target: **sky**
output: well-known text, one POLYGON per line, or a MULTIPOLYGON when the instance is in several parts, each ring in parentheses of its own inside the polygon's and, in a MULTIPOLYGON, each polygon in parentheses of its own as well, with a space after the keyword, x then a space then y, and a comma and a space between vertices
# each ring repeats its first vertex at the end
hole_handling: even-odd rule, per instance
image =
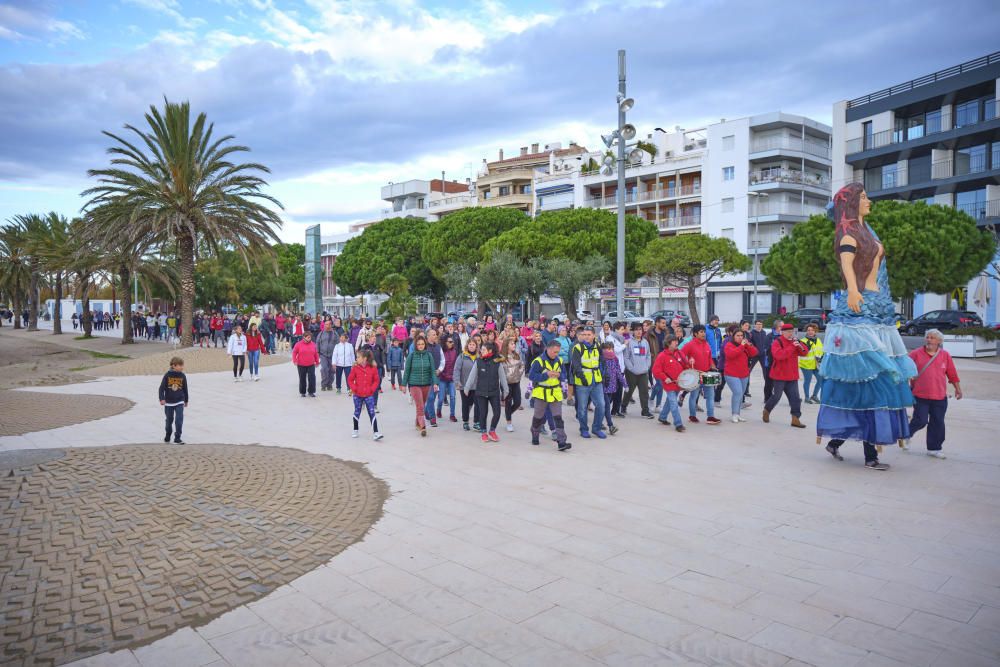
POLYGON ((0 224, 19 213, 56 211, 72 218, 85 204, 79 193, 94 184, 85 171, 109 165, 107 131, 121 133, 125 124, 142 125, 150 105, 187 100, 222 132, 252 149, 244 158, 269 166, 269 192, 284 204, 282 239, 302 242, 306 225, 322 222, 324 234, 346 231, 347 223, 379 217, 381 185, 411 179, 474 177, 483 158, 494 160, 500 147, 510 156, 521 146, 574 141, 594 149, 616 123, 617 49, 628 50, 628 94, 637 100, 629 119, 643 135, 656 127, 696 127, 704 123, 779 110, 830 123, 833 104, 999 50, 1000 3, 994 0, 839 2, 712 0, 432 0, 0 0, 0 224))

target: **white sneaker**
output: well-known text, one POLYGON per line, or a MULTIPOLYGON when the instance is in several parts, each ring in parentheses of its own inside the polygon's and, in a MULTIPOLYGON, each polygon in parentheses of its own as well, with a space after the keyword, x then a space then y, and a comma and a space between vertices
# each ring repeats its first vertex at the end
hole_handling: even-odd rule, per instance
POLYGON ((926 455, 933 458, 942 459, 948 458, 943 454, 943 452, 939 450, 933 451, 928 451, 926 455))
POLYGON ((733 415, 731 421, 734 423, 740 423, 741 420, 739 416, 737 415, 733 415))
POLYGON ((352 433, 352 438, 357 438, 359 437, 359 433, 358 430, 353 430, 352 433))
POLYGON ((234 380, 234 382, 240 382, 240 379, 237 377, 235 377, 234 380))
POLYGON ((379 441, 383 438, 383 434, 379 433, 381 432, 378 432, 374 433, 373 438, 375 441, 379 441))
POLYGON ((507 423, 506 428, 507 432, 513 432, 514 430, 512 423, 507 423))
POLYGON ((253 381, 259 381, 259 374, 253 376, 253 381))
POLYGON ((739 422, 746 422, 747 420, 740 415, 736 416, 738 417, 739 422))

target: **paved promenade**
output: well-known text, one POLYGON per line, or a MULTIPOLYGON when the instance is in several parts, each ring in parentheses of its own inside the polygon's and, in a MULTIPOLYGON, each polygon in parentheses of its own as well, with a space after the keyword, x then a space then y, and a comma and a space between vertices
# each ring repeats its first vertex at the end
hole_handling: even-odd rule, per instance
MULTIPOLYGON (((946 461, 923 456, 921 435, 910 454, 888 447, 882 457, 893 469, 885 474, 863 469, 860 445, 845 444, 843 464, 830 459, 810 434, 787 426, 787 405, 779 405, 769 426, 759 422, 760 388, 755 381, 749 424, 691 425, 685 434, 630 416, 614 439, 583 441, 571 427, 572 451, 558 454, 550 441, 537 448, 528 444, 528 412, 515 413, 516 433, 500 432, 501 443, 486 445, 448 420, 421 439, 413 429, 413 409, 400 393, 385 393, 379 418, 386 438, 376 444, 365 424, 359 439, 350 438, 350 397, 323 392, 315 399, 299 399, 291 364, 262 368, 262 382, 235 384, 226 372, 193 374, 183 439, 207 461, 215 444, 269 453, 276 466, 301 465, 302 451, 361 463, 389 488, 382 515, 364 537, 316 568, 248 601, 231 599, 232 608, 170 626, 157 641, 114 637, 113 649, 72 664, 120 666, 475 665, 711 665, 941 667, 996 665, 1000 660, 1000 456, 994 415, 1000 414, 1000 364, 960 361, 968 398, 950 405, 946 461)), ((121 376, 83 384, 33 389, 40 394, 118 396, 136 402, 125 413, 62 428, 0 438, 0 450, 56 449, 54 463, 21 464, 50 467, 86 448, 160 442, 163 425, 154 376, 121 376)), ((206 517, 211 487, 165 497, 158 509, 185 531, 206 517)), ((249 499, 267 472, 240 475, 249 499)), ((133 609, 156 621, 155 600, 142 600, 133 609)), ((9 522, 3 550, 9 562, 14 556, 9 522)), ((12 577, 4 577, 3 600, 9 613, 12 577)), ((62 628, 68 634, 78 627, 71 608, 62 628)), ((802 420, 813 426, 817 406, 808 405, 802 420)), ((197 561, 204 545, 192 539, 189 554, 197 561)), ((10 646, 10 616, 0 643, 10 646)), ((232 465, 217 472, 235 480, 232 465)))

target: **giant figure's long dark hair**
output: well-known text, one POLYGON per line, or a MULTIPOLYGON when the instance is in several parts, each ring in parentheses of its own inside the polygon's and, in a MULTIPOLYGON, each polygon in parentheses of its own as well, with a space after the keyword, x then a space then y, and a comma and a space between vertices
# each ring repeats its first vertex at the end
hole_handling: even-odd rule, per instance
POLYGON ((859 212, 861 195, 865 192, 863 185, 855 182, 842 187, 833 197, 833 218, 835 225, 835 234, 834 251, 839 255, 838 250, 844 237, 849 236, 855 240, 857 247, 853 264, 858 291, 862 291, 873 268, 873 263, 879 252, 878 242, 871 231, 861 218, 859 212))

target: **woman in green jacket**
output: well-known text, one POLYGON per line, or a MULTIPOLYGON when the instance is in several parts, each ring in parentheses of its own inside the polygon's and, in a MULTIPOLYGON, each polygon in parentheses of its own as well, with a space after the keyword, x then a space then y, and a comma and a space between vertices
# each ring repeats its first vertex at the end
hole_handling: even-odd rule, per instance
POLYGON ((402 380, 402 384, 409 388, 416 411, 416 425, 422 436, 426 436, 426 428, 424 412, 424 408, 431 392, 437 390, 437 379, 434 358, 427 348, 427 340, 422 334, 414 339, 414 351, 407 356, 402 380))

